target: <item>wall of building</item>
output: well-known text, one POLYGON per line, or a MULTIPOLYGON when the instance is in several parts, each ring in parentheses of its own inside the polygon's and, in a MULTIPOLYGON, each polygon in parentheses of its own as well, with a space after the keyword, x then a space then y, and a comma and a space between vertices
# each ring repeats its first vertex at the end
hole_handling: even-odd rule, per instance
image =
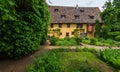
MULTIPOLYGON (((50 28, 48 29, 52 31, 50 32, 48 32, 48 36, 53 36, 61 38, 65 38, 66 37, 66 33, 69 33, 69 37, 74 37, 74 34, 73 36, 72 31, 73 33, 76 28, 76 24, 70 24, 70 28, 67 28, 67 24, 64 23, 64 25, 63 23, 61 28, 59 28, 58 24, 53 24, 53 28, 48 27, 50 28), (60 29, 60 33, 63 33, 60 35, 56 32, 51 30, 55 29, 53 30, 58 29, 60 29)), ((83 28, 84 30, 83 34, 84 33, 87 33, 87 24, 83 24, 82 30, 83 28)))

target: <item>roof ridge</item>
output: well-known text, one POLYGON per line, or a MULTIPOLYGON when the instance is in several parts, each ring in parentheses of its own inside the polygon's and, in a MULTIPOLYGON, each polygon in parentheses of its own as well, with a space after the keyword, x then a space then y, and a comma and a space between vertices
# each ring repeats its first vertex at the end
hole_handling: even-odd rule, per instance
MULTIPOLYGON (((55 6, 49 5, 49 7, 59 7, 70 8, 76 8, 76 6, 57 6, 53 5, 55 6)), ((100 8, 98 7, 77 7, 80 8, 100 8)))

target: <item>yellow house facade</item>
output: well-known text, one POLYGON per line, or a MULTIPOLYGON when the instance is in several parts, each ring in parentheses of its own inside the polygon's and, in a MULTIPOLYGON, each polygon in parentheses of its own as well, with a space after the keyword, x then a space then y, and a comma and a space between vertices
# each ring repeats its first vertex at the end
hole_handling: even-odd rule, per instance
POLYGON ((86 37, 86 36, 90 37, 94 37, 95 27, 95 20, 97 20, 101 21, 101 18, 99 16, 100 11, 97 7, 93 8, 88 8, 82 7, 81 9, 81 7, 76 9, 75 7, 67 7, 53 6, 49 6, 49 10, 51 14, 51 23, 48 30, 49 30, 48 35, 50 37, 54 36, 55 37, 63 38, 68 37, 75 37, 73 36, 82 37, 86 37))

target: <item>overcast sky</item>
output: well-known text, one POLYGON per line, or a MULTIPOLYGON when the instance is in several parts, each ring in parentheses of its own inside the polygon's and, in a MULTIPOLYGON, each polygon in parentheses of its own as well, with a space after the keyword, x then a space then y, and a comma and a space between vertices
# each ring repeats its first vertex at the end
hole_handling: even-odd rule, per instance
POLYGON ((107 0, 46 0, 46 1, 49 5, 62 6, 76 6, 77 3, 79 7, 99 7, 102 12, 103 8, 102 8, 106 1, 109 1, 107 0))

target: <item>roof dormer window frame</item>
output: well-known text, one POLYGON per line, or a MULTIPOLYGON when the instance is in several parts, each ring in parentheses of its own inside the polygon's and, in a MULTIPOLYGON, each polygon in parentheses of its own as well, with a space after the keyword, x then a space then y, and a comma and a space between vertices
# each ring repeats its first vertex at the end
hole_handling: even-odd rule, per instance
POLYGON ((82 10, 81 8, 80 12, 84 12, 83 8, 82 10))
POLYGON ((61 15, 61 18, 64 19, 66 18, 66 15, 61 15))
POLYGON ((92 15, 88 15, 90 19, 94 19, 94 16, 92 15))
POLYGON ((80 17, 80 15, 74 15, 75 19, 79 19, 80 17))
POLYGON ((58 12, 59 11, 56 7, 54 10, 54 12, 58 12))

